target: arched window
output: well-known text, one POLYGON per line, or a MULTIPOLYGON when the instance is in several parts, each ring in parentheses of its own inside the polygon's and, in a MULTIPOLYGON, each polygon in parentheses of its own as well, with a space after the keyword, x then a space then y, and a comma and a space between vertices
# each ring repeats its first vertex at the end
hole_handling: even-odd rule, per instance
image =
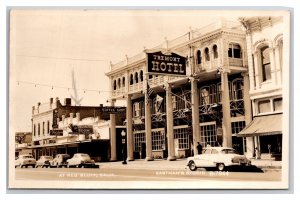
POLYGON ((201 52, 199 49, 197 52, 197 64, 201 64, 202 62, 201 52))
POLYGON ((232 81, 232 100, 242 100, 243 98, 243 91, 244 89, 243 80, 239 78, 232 81))
POLYGON ((261 55, 261 66, 262 82, 272 79, 271 78, 271 74, 270 57, 270 48, 268 46, 264 46, 260 49, 261 55))
POLYGON ((234 43, 230 43, 229 46, 228 53, 228 57, 235 58, 242 58, 241 53, 241 49, 239 44, 234 43))
POLYGON ((218 52, 217 45, 213 45, 213 55, 214 59, 217 59, 218 57, 218 52))
POLYGON ((118 86, 117 84, 118 88, 121 88, 121 79, 119 77, 118 82, 118 86))
POLYGON ((114 80, 113 85, 113 89, 116 90, 117 85, 116 84, 116 80, 114 80))
POLYGON ((205 48, 205 61, 210 61, 209 49, 207 48, 205 48))
POLYGON ((138 77, 138 73, 136 71, 135 76, 135 83, 138 83, 139 82, 138 77))
POLYGON ((133 74, 130 74, 130 85, 134 84, 133 83, 133 74))
POLYGON ((143 71, 141 69, 140 74, 140 80, 142 83, 143 79, 143 71))
POLYGON ((122 87, 125 87, 125 77, 123 77, 122 80, 122 87))

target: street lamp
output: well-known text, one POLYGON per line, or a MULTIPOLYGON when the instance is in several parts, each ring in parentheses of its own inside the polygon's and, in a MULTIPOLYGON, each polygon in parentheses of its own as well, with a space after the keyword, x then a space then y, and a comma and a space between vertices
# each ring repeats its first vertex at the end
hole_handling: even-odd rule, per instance
POLYGON ((125 149, 125 142, 126 140, 125 139, 126 133, 123 129, 121 133, 122 138, 122 142, 123 154, 123 160, 122 164, 127 164, 126 160, 125 149))

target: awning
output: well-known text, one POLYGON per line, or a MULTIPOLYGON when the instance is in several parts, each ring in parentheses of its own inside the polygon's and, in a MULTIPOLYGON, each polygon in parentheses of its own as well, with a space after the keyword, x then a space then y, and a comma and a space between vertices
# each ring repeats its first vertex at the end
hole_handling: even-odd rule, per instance
POLYGON ((271 135, 282 134, 282 114, 274 114, 272 115, 258 116, 253 119, 251 123, 244 128, 237 136, 240 137, 259 136, 271 135))

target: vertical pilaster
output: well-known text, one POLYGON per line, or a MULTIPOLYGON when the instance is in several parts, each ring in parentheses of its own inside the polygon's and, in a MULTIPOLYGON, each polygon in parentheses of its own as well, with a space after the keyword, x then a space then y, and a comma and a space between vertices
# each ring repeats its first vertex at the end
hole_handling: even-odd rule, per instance
MULTIPOLYGON (((250 82, 249 78, 248 73, 242 73, 244 85, 243 98, 244 102, 245 116, 245 121, 246 127, 252 120, 252 116, 251 103, 249 91, 250 89, 250 82)), ((247 136, 246 142, 246 146, 247 152, 248 157, 252 157, 252 156, 254 152, 253 141, 252 137, 249 138, 249 140, 247 136)))
POLYGON ((261 60, 260 52, 256 51, 254 54, 254 65, 255 73, 254 71, 255 81, 255 87, 256 85, 255 89, 259 89, 260 87, 260 74, 262 73, 260 73, 258 65, 261 60))
POLYGON ((192 121, 193 139, 193 147, 194 155, 196 155, 197 149, 197 143, 200 142, 201 142, 200 128, 199 119, 199 97, 197 85, 197 81, 195 79, 191 79, 191 90, 192 116, 192 121))
POLYGON ((276 46, 275 51, 276 67, 276 73, 277 81, 277 85, 280 85, 278 86, 282 85, 281 72, 282 74, 281 69, 282 69, 280 57, 283 55, 280 55, 280 46, 276 46))
POLYGON ((270 48, 270 59, 271 75, 271 79, 273 83, 275 83, 276 86, 277 84, 277 77, 276 70, 277 72, 276 68, 275 55, 274 56, 275 52, 275 48, 270 48))
POLYGON ((148 161, 149 161, 153 160, 152 151, 152 139, 151 134, 152 136, 151 129, 151 116, 150 99, 148 97, 147 93, 148 91, 146 89, 145 94, 145 128, 146 146, 146 156, 145 160, 148 161))
MULTIPOLYGON (((116 147, 116 121, 115 114, 110 114, 110 138, 111 154, 110 161, 115 161, 117 160, 116 147)), ((112 100, 111 102, 111 106, 114 106, 115 102, 115 100, 112 100)))
POLYGON ((133 151, 133 131, 132 126, 133 122, 132 117, 132 104, 131 95, 128 95, 127 98, 126 119, 127 137, 127 160, 130 161, 134 160, 133 151))
POLYGON ((226 71, 222 71, 221 74, 222 93, 222 104, 223 118, 222 122, 223 134, 223 145, 221 146, 228 147, 232 147, 232 138, 231 123, 230 104, 229 92, 228 79, 228 72, 226 71))
POLYGON ((168 158, 167 158, 169 161, 176 160, 175 154, 174 139, 173 121, 173 114, 172 97, 171 88, 169 84, 168 84, 166 88, 166 103, 167 121, 167 133, 168 151, 168 158))

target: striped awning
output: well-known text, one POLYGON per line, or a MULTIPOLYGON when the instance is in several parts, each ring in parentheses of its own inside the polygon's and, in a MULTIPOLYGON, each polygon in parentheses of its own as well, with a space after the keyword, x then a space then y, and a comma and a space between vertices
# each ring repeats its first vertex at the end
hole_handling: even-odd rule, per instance
POLYGON ((237 136, 240 137, 259 136, 270 135, 282 134, 282 114, 274 114, 272 115, 258 116, 253 119, 251 123, 244 128, 237 136))

